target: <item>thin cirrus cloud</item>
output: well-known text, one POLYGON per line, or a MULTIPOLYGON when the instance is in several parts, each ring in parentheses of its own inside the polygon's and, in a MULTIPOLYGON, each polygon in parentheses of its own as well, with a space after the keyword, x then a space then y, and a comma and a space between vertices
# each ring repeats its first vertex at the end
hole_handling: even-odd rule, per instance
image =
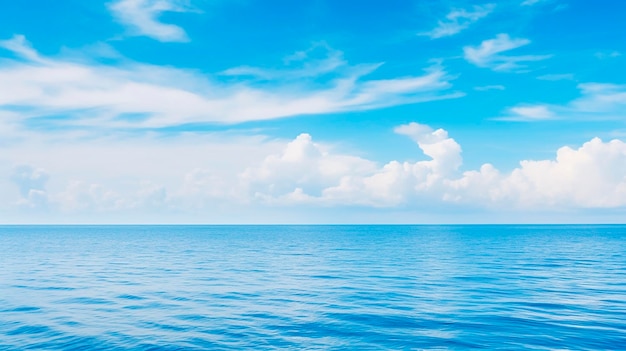
POLYGON ((128 28, 130 34, 137 36, 146 36, 162 42, 183 42, 190 41, 184 29, 178 26, 171 24, 167 24, 159 21, 159 16, 165 12, 187 12, 191 11, 190 7, 181 0, 118 0, 109 4, 108 7, 115 19, 128 28))
POLYGON ((549 81, 570 80, 574 80, 575 78, 574 74, 568 73, 564 73, 566 74, 547 74, 536 77, 538 78, 536 79, 549 81))
POLYGON ((491 13, 495 9, 495 4, 485 4, 487 5, 480 6, 476 5, 471 10, 461 9, 456 9, 447 14, 445 20, 439 20, 437 27, 436 27, 430 31, 419 33, 419 35, 426 36, 435 39, 454 35, 468 28, 472 24, 485 17, 491 13))
POLYGON ((553 119, 604 120, 617 119, 623 119, 626 114, 626 85, 622 85, 603 83, 582 83, 577 86, 581 93, 580 97, 574 99, 567 103, 562 105, 548 104, 523 104, 509 108, 503 117, 496 118, 496 120, 515 121, 539 121, 553 119))
POLYGON ((523 38, 511 38, 508 34, 502 33, 491 39, 485 40, 478 46, 467 46, 463 48, 464 54, 464 58, 469 62, 477 66, 491 69, 495 71, 519 71, 526 68, 525 62, 539 61, 550 58, 553 55, 503 55, 502 53, 530 44, 530 40, 523 38))
POLYGON ((343 67, 345 68, 348 64, 344 58, 342 52, 334 49, 324 42, 320 42, 312 45, 308 50, 298 51, 282 60, 289 69, 271 69, 248 66, 241 66, 230 68, 220 73, 219 75, 243 78, 251 78, 261 80, 291 80, 312 78, 334 73, 343 67))
POLYGON ((217 123, 228 124, 301 115, 374 109, 388 106, 459 97, 463 94, 450 91, 452 79, 441 66, 430 67, 421 75, 384 79, 367 79, 367 75, 376 70, 381 64, 369 64, 352 66, 337 58, 342 56, 332 51, 327 58, 315 61, 303 61, 301 68, 282 72, 257 70, 257 74, 276 77, 270 84, 255 85, 257 78, 248 79, 241 77, 235 82, 220 80, 218 75, 213 77, 179 69, 132 62, 123 62, 115 66, 89 62, 77 62, 60 58, 43 57, 34 50, 21 35, 1 42, 0 47, 10 51, 22 58, 9 60, 0 66, 0 113, 10 106, 19 108, 23 120, 42 117, 64 115, 63 119, 51 118, 49 123, 64 123, 77 126, 97 126, 123 128, 155 128, 194 123, 217 123), (337 72, 322 84, 313 84, 310 79, 328 71, 329 64, 337 72))
POLYGON ((521 6, 532 6, 542 2, 544 2, 547 0, 524 0, 521 4, 521 6))
POLYGON ((505 90, 506 88, 505 86, 501 85, 487 85, 483 86, 478 86, 474 87, 474 90, 479 91, 501 90, 505 90))

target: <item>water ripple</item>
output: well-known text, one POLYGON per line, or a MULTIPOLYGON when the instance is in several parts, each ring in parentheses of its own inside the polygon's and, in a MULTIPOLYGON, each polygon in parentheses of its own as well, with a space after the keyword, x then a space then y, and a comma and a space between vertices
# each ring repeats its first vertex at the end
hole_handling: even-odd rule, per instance
POLYGON ((626 226, 156 226, 60 226, 0 227, 0 350, 280 350, 498 350, 621 350, 626 343, 626 226))

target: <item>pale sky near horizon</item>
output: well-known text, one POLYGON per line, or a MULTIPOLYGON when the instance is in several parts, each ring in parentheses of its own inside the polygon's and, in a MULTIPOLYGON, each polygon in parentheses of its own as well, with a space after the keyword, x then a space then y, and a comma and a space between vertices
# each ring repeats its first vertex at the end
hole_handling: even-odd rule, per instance
POLYGON ((169 0, 59 1, 23 0, 2 3, 0 16, 0 223, 553 223, 626 223, 626 2, 606 0, 409 1, 263 0, 169 0))

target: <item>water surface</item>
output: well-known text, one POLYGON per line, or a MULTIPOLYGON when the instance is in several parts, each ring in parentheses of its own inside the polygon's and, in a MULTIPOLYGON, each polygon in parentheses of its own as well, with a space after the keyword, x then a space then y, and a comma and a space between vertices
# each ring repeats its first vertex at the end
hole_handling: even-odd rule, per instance
POLYGON ((0 231, 0 350, 303 350, 464 350, 468 349, 539 350, 626 350, 626 226, 1 226, 0 231))

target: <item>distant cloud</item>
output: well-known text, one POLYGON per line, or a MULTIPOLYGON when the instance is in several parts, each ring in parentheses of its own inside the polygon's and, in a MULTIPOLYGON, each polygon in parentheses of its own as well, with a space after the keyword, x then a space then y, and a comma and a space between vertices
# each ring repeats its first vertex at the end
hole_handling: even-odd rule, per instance
POLYGON ((522 160, 518 168, 507 174, 503 174, 489 164, 483 165, 479 171, 464 172, 463 177, 449 182, 448 194, 456 201, 469 201, 484 202, 516 208, 561 209, 568 208, 613 208, 626 206, 626 143, 619 140, 604 142, 598 138, 594 138, 576 149, 565 146, 558 149, 555 160, 522 160))
MULTIPOLYGON (((377 109, 382 107, 459 97, 464 94, 450 91, 452 78, 442 67, 434 65, 418 75, 377 79, 366 77, 382 65, 376 64, 348 65, 337 52, 331 52, 330 58, 308 65, 305 61, 296 70, 266 71, 260 68, 251 73, 271 79, 270 83, 257 85, 258 77, 242 77, 236 81, 219 81, 198 73, 174 68, 135 63, 127 63, 117 66, 89 63, 81 63, 71 60, 43 58, 21 40, 4 41, 6 48, 17 53, 28 52, 26 59, 5 61, 0 67, 0 113, 4 107, 20 107, 22 120, 39 117, 39 122, 46 122, 45 116, 63 114, 65 119, 51 119, 47 122, 77 126, 95 126, 115 128, 149 128, 173 126, 189 123, 236 123, 301 115, 377 109), (319 77, 330 70, 329 66, 334 67, 333 74, 327 77, 319 77), (313 78, 324 78, 323 84, 313 78), (35 54, 37 61, 29 60, 35 54)), ((232 75, 245 73, 230 71, 232 75)))
POLYGON ((580 119, 587 120, 610 119, 623 119, 626 114, 626 85, 620 85, 601 83, 585 83, 577 85, 581 92, 581 96, 564 105, 532 104, 524 104, 510 108, 505 116, 495 119, 514 121, 537 121, 555 118, 564 119, 580 119))
POLYGON ((518 167, 508 173, 502 173, 490 164, 483 164, 479 170, 460 172, 462 162, 461 146, 442 129, 435 130, 426 125, 412 123, 395 128, 396 133, 411 137, 429 160, 413 162, 391 161, 379 167, 364 159, 321 151, 321 146, 314 144, 309 134, 302 134, 288 144, 281 153, 267 157, 261 168, 251 168, 245 173, 249 179, 263 179, 254 189, 250 189, 256 200, 266 204, 281 205, 314 204, 326 206, 358 205, 376 207, 383 207, 430 206, 440 203, 452 203, 491 208, 505 208, 509 210, 581 208, 606 208, 626 206, 626 143, 616 140, 605 142, 598 138, 594 138, 577 149, 562 147, 557 151, 555 160, 523 160, 518 167), (322 183, 314 181, 324 179, 322 183))
POLYGON ((604 52, 597 52, 595 55, 596 58, 601 59, 605 59, 616 58, 622 56, 622 55, 623 54, 618 51, 606 51, 604 52))
POLYGON ((570 74, 548 74, 536 77, 538 78, 536 79, 549 81, 568 80, 574 80, 574 74, 568 73, 570 74))
POLYGON ((603 141, 596 137, 578 147, 561 146, 553 159, 523 160, 511 172, 503 172, 487 162, 477 169, 463 170, 462 146, 444 130, 413 122, 393 128, 397 134, 411 138, 425 159, 417 161, 390 160, 382 164, 364 157, 340 151, 337 146, 315 141, 309 133, 301 133, 292 140, 272 140, 261 137, 222 136, 207 134, 189 135, 173 140, 125 139, 112 144, 107 138, 74 140, 69 144, 50 144, 45 157, 36 149, 10 147, 15 158, 37 158, 46 165, 63 171, 55 174, 55 187, 48 188, 48 172, 29 166, 14 168, 12 180, 19 187, 20 201, 13 202, 5 197, 0 199, 0 208, 36 209, 48 211, 54 220, 70 221, 85 213, 100 221, 107 218, 137 221, 137 214, 148 214, 151 221, 168 221, 180 214, 199 215, 185 218, 225 220, 218 212, 225 208, 230 220, 255 221, 242 214, 261 210, 284 214, 298 209, 341 208, 359 206, 374 208, 429 208, 455 205, 491 211, 561 211, 565 209, 626 208, 626 143, 619 140, 603 141), (81 159, 80 163, 68 169, 67 159, 81 159))
POLYGON ((41 209, 46 207, 48 200, 46 189, 45 190, 46 184, 49 178, 49 174, 45 170, 38 168, 34 168, 29 165, 22 165, 14 168, 11 179, 18 187, 20 195, 20 199, 17 204, 22 207, 41 209))
POLYGON ((373 162, 365 159, 348 155, 335 153, 314 142, 309 134, 302 134, 287 144, 281 153, 268 156, 259 168, 250 168, 242 174, 247 184, 255 184, 248 191, 253 194, 257 201, 276 205, 313 204, 328 206, 359 205, 374 207, 391 207, 408 205, 418 197, 441 200, 441 184, 446 177, 453 176, 462 162, 460 146, 442 129, 434 130, 428 126, 416 123, 396 127, 395 132, 410 137, 430 159, 413 163, 392 161, 380 167, 373 162))
POLYGON ((26 198, 31 190, 37 190, 41 191, 45 190, 45 185, 49 178, 49 174, 45 170, 41 169, 36 169, 31 166, 27 165, 23 165, 15 167, 11 178, 19 188, 20 195, 26 198))
POLYGON ((487 5, 480 6, 476 5, 471 10, 461 9, 456 9, 447 14, 445 20, 438 21, 438 26, 432 30, 427 32, 419 33, 419 35, 428 36, 433 39, 454 35, 466 29, 475 22, 491 13, 495 7, 495 4, 485 4, 487 5))
POLYGON ((511 116, 500 118, 500 120, 521 121, 543 120, 552 118, 556 115, 551 111, 550 111, 549 107, 544 105, 527 105, 525 106, 520 106, 514 107, 509 109, 510 115, 511 116))
POLYGON ((18 56, 28 61, 39 63, 44 63, 47 61, 41 57, 37 52, 37 51, 32 48, 30 44, 23 35, 15 35, 10 39, 0 41, 0 48, 2 48, 12 52, 18 56))
POLYGON ((480 91, 499 90, 504 90, 506 89, 505 86, 501 85, 488 85, 484 86, 480 86, 474 87, 474 90, 480 91))
POLYGON ((108 6, 111 12, 118 21, 128 27, 131 35, 142 36, 146 36, 164 42, 185 42, 189 40, 185 31, 180 27, 175 25, 162 23, 158 18, 161 13, 168 12, 186 12, 190 11, 190 7, 182 0, 118 0, 108 4, 108 6))
POLYGON ((342 52, 334 49, 327 44, 323 43, 317 43, 307 50, 303 51, 299 51, 283 59, 285 65, 279 69, 271 69, 247 66, 241 66, 228 69, 220 73, 221 75, 228 76, 248 78, 255 78, 261 80, 296 79, 311 78, 323 75, 336 73, 340 69, 348 65, 343 56, 342 52))
POLYGON ((547 1, 545 0, 526 0, 521 3, 522 6, 531 6, 541 2, 547 1))
POLYGON ((482 67, 489 68, 495 71, 513 71, 525 68, 524 62, 537 61, 546 59, 551 57, 551 55, 523 55, 519 56, 505 55, 501 55, 501 53, 508 51, 530 44, 530 40, 522 38, 510 38, 508 34, 499 34, 493 39, 485 40, 477 47, 468 46, 464 47, 464 56, 467 61, 477 66, 482 67))

